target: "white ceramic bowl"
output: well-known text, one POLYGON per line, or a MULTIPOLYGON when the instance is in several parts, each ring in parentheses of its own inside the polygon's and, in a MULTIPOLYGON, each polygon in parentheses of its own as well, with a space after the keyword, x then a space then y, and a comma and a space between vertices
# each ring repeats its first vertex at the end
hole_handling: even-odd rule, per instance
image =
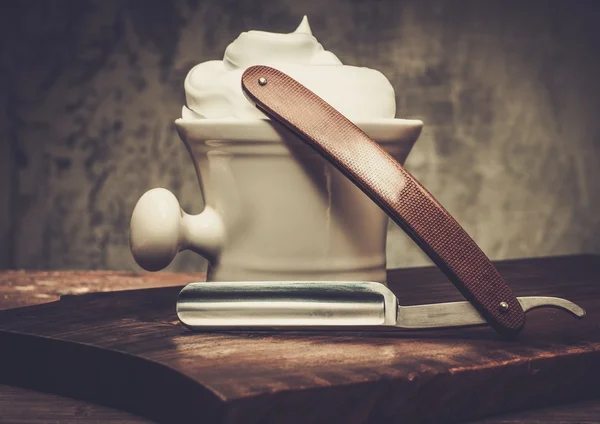
MULTIPOLYGON (((280 125, 267 119, 261 120, 222 119, 216 120, 183 118, 176 121, 177 130, 195 163, 205 204, 205 211, 193 217, 180 210, 176 198, 165 189, 154 189, 142 196, 133 213, 131 224, 131 246, 134 257, 143 268, 154 270, 164 268, 180 249, 191 249, 209 259, 208 280, 213 281, 271 280, 356 280, 385 282, 387 217, 373 202, 337 170, 294 135, 280 125)), ((403 164, 422 130, 423 123, 417 120, 383 119, 355 123, 398 161, 403 164)))

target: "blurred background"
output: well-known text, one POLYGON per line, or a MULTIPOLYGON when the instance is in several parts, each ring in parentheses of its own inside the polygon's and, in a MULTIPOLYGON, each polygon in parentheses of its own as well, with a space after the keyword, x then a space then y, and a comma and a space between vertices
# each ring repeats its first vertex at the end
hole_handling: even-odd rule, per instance
MULTIPOLYGON (((407 162, 407 167, 437 197, 493 259, 600 252, 600 1, 415 0, 349 1, 296 0, 242 1, 215 0, 141 1, 110 0, 45 1, 0 1, 0 268, 139 270, 128 251, 128 221, 137 199, 149 188, 160 186, 173 190, 188 213, 199 213, 202 203, 194 168, 172 125, 184 104, 183 79, 195 63, 221 58, 227 45, 242 31, 256 29, 278 32, 292 32, 306 13, 316 38, 346 64, 372 67, 386 74, 396 90, 398 117, 423 119, 425 127, 407 162)), ((430 263, 401 231, 390 223, 388 243, 388 267, 403 267, 430 263)), ((191 253, 179 256, 169 270, 205 270, 205 260, 191 253)))

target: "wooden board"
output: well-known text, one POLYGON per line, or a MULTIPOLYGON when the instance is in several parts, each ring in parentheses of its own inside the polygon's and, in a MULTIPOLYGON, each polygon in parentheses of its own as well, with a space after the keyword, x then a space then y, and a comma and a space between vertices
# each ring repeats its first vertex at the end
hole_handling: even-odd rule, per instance
POLYGON ((141 273, 113 271, 43 271, 9 270, 0 272, 0 310, 24 306, 47 303, 69 294, 79 294, 116 291, 143 288, 174 286, 180 286, 193 281, 201 281, 205 280, 205 274, 181 273, 141 273))
MULTIPOLYGON (((529 313, 526 328, 517 341, 509 342, 500 339, 488 328, 425 332, 379 333, 223 333, 193 334, 178 324, 174 311, 178 287, 173 287, 64 297, 58 302, 0 312, 0 383, 64 395, 118 408, 158 421, 247 423, 288 422, 458 422, 501 412, 529 408, 600 395, 600 259, 597 255, 502 262, 498 267, 517 295, 562 295, 580 303, 589 312, 585 320, 579 322, 559 311, 540 310, 529 313)), ((396 270, 390 274, 390 285, 404 304, 457 300, 461 297, 435 268, 396 270)))

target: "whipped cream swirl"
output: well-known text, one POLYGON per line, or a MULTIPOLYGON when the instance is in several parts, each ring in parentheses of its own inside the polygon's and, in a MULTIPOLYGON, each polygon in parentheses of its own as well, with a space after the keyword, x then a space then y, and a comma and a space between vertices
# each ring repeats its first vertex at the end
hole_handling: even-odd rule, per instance
POLYGON ((241 77, 246 68, 255 65, 267 65, 280 70, 297 80, 333 106, 350 119, 361 120, 384 118, 394 118, 396 110, 394 89, 385 76, 378 71, 367 68, 344 65, 334 54, 324 49, 313 35, 306 15, 296 30, 292 33, 284 34, 256 31, 244 32, 227 47, 222 61, 208 61, 195 66, 189 73, 185 81, 185 89, 187 105, 192 112, 184 114, 186 118, 192 117, 212 119, 229 118, 252 119, 265 119, 265 115, 250 103, 245 97, 241 88, 241 77))

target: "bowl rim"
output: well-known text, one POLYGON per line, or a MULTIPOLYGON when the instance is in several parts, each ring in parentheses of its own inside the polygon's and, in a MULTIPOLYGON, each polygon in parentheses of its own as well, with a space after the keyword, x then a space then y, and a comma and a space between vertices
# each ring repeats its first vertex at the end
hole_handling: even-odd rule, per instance
MULTIPOLYGON (((267 118, 263 119, 245 119, 233 118, 211 119, 199 119, 180 118, 174 121, 176 128, 181 138, 188 141, 209 140, 219 140, 240 141, 281 142, 287 134, 287 130, 282 125, 267 118)), ((423 121, 415 119, 382 118, 362 121, 352 121, 364 132, 379 143, 412 143, 416 141, 423 129, 423 121)))

